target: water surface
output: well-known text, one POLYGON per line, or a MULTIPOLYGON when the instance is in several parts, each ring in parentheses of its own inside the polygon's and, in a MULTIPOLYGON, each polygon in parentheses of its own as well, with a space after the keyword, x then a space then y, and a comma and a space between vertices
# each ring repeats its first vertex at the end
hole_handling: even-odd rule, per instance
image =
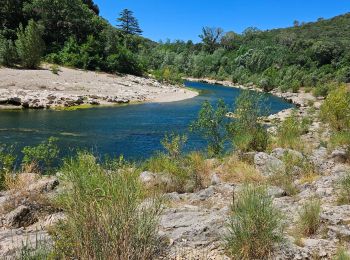
MULTIPOLYGON (((24 145, 35 145, 51 136, 58 137, 61 150, 65 156, 73 148, 88 149, 100 154, 118 155, 122 154, 129 159, 139 159, 149 157, 156 151, 161 149, 160 141, 166 132, 188 133, 189 138, 186 150, 198 150, 205 147, 207 143, 199 136, 188 132, 188 125, 196 119, 202 103, 206 100, 215 103, 220 97, 227 103, 231 105, 242 90, 216 85, 190 82, 186 82, 187 86, 200 90, 202 94, 192 99, 169 103, 151 103, 113 107, 105 107, 72 111, 34 110, 12 111, 0 111, 0 143, 15 144, 19 151, 24 145)), ((284 109, 292 107, 292 105, 277 97, 268 94, 266 101, 271 113, 275 113, 284 109)))

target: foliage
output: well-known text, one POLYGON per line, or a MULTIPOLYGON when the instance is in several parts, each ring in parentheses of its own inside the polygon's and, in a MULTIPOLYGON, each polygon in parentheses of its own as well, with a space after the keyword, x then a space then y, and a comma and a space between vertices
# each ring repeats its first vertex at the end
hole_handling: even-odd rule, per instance
POLYGON ((13 151, 13 147, 4 146, 0 146, 0 191, 4 189, 5 187, 5 179, 7 174, 11 173, 14 169, 14 165, 16 158, 13 151))
POLYGON ((208 151, 209 155, 218 155, 222 153, 224 148, 224 143, 227 137, 226 126, 225 122, 228 109, 226 105, 223 100, 219 100, 215 109, 213 107, 208 101, 204 102, 200 111, 199 112, 198 119, 192 123, 190 129, 201 134, 208 142, 208 151))
POLYGON ((307 118, 299 119, 296 114, 294 110, 290 117, 288 117, 278 126, 277 133, 277 146, 284 148, 288 148, 295 149, 297 150, 302 148, 302 144, 300 142, 300 136, 303 134, 307 132, 309 121, 307 118))
POLYGON ((36 146, 30 147, 32 146, 27 146, 22 149, 22 152, 24 156, 22 160, 22 164, 24 167, 28 165, 33 164, 38 167, 39 167, 39 170, 43 172, 45 170, 50 171, 52 168, 54 163, 58 158, 59 153, 59 149, 56 143, 57 143, 58 139, 53 137, 51 137, 46 141, 42 142, 36 146))
POLYGON ((53 74, 58 75, 58 74, 60 70, 58 65, 54 64, 50 66, 50 69, 53 74))
POLYGON ((341 179, 339 182, 339 190, 340 188, 339 196, 338 200, 340 204, 349 204, 350 202, 350 172, 347 172, 341 179))
POLYGON ((235 147, 239 150, 243 152, 252 151, 263 151, 266 149, 268 142, 268 136, 266 128, 259 122, 261 116, 265 115, 266 113, 262 107, 262 96, 254 92, 250 91, 243 91, 240 95, 235 102, 235 108, 234 112, 235 118, 233 122, 229 126, 233 141, 235 147))
POLYGON ((183 80, 180 74, 169 67, 165 67, 165 68, 153 71, 152 72, 152 73, 158 81, 163 82, 165 82, 173 84, 179 84, 183 82, 183 80))
POLYGON ((321 201, 317 199, 313 199, 311 200, 306 202, 302 207, 302 208, 299 213, 299 227, 301 232, 306 235, 311 235, 315 233, 320 225, 321 201))
POLYGON ((135 35, 135 34, 139 35, 142 34, 142 30, 140 28, 138 21, 134 16, 132 11, 127 9, 125 9, 120 13, 120 17, 116 20, 120 22, 119 23, 118 27, 120 28, 123 33, 128 34, 135 35))
POLYGON ((12 40, 9 40, 0 35, 0 65, 9 66, 13 66, 17 60, 17 52, 14 44, 12 40))
POLYGON ((17 35, 18 39, 15 42, 19 59, 22 66, 26 68, 33 69, 37 68, 40 64, 40 63, 44 48, 44 43, 42 39, 42 30, 39 26, 34 20, 30 20, 27 27, 24 29, 22 25, 20 25, 17 35))
POLYGON ((161 143, 166 150, 170 158, 175 159, 176 159, 181 155, 182 149, 184 145, 187 141, 187 136, 185 135, 177 135, 173 133, 169 134, 171 135, 166 134, 164 138, 161 142, 161 143))
POLYGON ((336 131, 349 130, 350 128, 350 92, 348 91, 346 86, 342 86, 330 92, 326 99, 321 107, 321 118, 326 122, 330 124, 331 128, 336 131))
POLYGON ((55 255, 59 258, 96 259, 152 259, 159 248, 160 242, 157 229, 161 205, 160 199, 153 197, 147 198, 147 203, 143 203, 145 196, 144 190, 139 181, 139 173, 129 168, 119 168, 108 172, 98 164, 94 156, 85 152, 81 152, 74 158, 66 160, 62 169, 61 182, 68 187, 60 196, 57 202, 59 207, 63 209, 67 217, 65 221, 58 225, 53 233, 55 255))
POLYGON ((271 197, 267 193, 265 189, 261 187, 256 187, 250 185, 243 187, 239 194, 238 198, 234 197, 234 201, 231 210, 228 229, 228 233, 225 240, 227 251, 236 259, 264 259, 269 255, 275 245, 282 241, 282 215, 273 205, 271 197))
POLYGON ((335 257, 334 260, 350 260, 350 256, 349 252, 344 248, 342 247, 338 249, 335 257))
POLYGON ((218 44, 221 40, 223 33, 223 29, 221 28, 215 28, 206 27, 202 28, 202 34, 198 36, 202 39, 204 45, 204 49, 210 53, 213 53, 216 48, 217 48, 218 44))

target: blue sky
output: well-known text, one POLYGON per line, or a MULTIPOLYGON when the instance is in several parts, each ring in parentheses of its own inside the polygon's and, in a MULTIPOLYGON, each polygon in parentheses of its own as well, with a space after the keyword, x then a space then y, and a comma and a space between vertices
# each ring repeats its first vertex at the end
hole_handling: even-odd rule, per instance
POLYGON ((262 29, 269 29, 292 26, 294 20, 309 22, 317 20, 318 17, 328 18, 348 12, 350 12, 350 0, 171 0, 94 0, 100 6, 100 15, 107 19, 114 25, 116 24, 116 18, 122 9, 126 8, 132 10, 139 21, 140 25, 144 32, 144 36, 156 41, 169 39, 173 40, 177 39, 199 41, 198 34, 199 36, 202 26, 221 27, 226 31, 234 31, 240 33, 246 28, 252 26, 262 29))

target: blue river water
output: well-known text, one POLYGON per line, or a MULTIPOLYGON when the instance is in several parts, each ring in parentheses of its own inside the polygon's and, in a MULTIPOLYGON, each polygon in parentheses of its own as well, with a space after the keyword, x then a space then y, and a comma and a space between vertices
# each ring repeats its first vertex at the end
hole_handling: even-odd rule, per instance
MULTIPOLYGON (((67 155, 74 149, 87 149, 98 154, 114 156, 123 154, 125 158, 134 160, 148 158, 157 151, 162 149, 160 142, 164 135, 171 132, 188 134, 187 150, 199 150, 205 147, 206 143, 200 136, 190 133, 188 129, 191 122, 197 118, 202 103, 206 100, 215 103, 221 98, 228 104, 232 105, 239 94, 241 90, 224 86, 190 82, 186 82, 186 86, 200 90, 201 94, 192 99, 168 103, 150 103, 113 107, 104 107, 71 111, 35 110, 7 111, 0 111, 0 144, 12 144, 19 152, 24 145, 35 145, 51 136, 59 138, 59 145, 62 155, 67 155)), ((282 99, 266 94, 266 102, 272 114, 293 106, 282 99)))

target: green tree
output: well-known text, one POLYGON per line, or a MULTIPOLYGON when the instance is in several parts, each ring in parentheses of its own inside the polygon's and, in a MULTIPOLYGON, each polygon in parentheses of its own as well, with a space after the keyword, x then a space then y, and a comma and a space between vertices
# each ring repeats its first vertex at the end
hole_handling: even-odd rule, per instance
POLYGON ((259 122, 262 115, 266 115, 267 109, 262 108, 263 100, 262 96, 260 94, 247 90, 242 92, 235 102, 235 109, 234 113, 235 117, 234 121, 229 125, 229 131, 233 141, 234 146, 241 151, 245 152, 248 151, 263 151, 266 149, 268 142, 268 134, 266 128, 259 122))
POLYGON ((27 27, 24 29, 22 25, 20 25, 17 35, 18 38, 15 43, 16 45, 17 51, 21 64, 23 67, 32 69, 36 68, 40 65, 40 61, 44 50, 44 43, 42 39, 42 30, 39 26, 34 20, 30 20, 27 27))
POLYGON ((203 27, 202 30, 202 34, 198 36, 202 39, 204 46, 204 50, 210 53, 213 53, 217 47, 220 42, 223 35, 223 30, 222 28, 208 27, 203 27))
POLYGON ((140 28, 138 21, 134 16, 133 11, 126 9, 125 9, 120 13, 120 17, 116 20, 120 23, 117 25, 125 34, 134 35, 140 35, 142 34, 142 30, 140 28))
POLYGON ((217 155, 223 152, 224 148, 224 143, 227 138, 226 125, 226 114, 228 113, 228 109, 224 101, 220 99, 215 110, 208 101, 204 102, 198 116, 197 120, 190 125, 190 130, 200 133, 208 142, 208 152, 210 156, 217 155))
POLYGON ((15 46, 12 40, 9 40, 5 38, 0 35, 0 65, 9 66, 13 66, 17 59, 17 54, 15 46))

